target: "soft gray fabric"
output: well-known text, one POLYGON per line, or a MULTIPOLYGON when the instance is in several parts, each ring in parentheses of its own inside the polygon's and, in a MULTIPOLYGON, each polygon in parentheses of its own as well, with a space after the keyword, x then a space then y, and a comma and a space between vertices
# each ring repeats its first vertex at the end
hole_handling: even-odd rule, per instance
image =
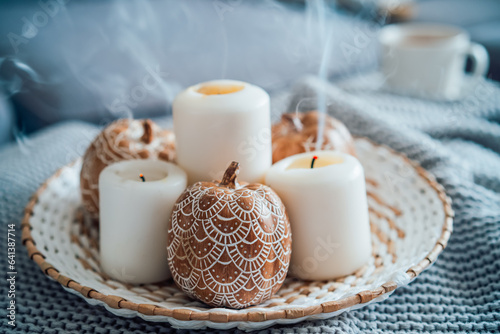
POLYGON ((12 130, 14 126, 14 114, 10 103, 0 89, 0 146, 10 140, 12 136, 12 130))
MULTIPOLYGON (((407 287, 400 288, 387 300, 329 320, 304 322, 294 326, 280 326, 261 331, 265 333, 335 333, 380 332, 500 332, 500 173, 500 89, 489 83, 484 83, 463 101, 451 104, 429 102, 381 93, 369 79, 340 83, 343 90, 315 79, 307 79, 298 84, 292 96, 291 111, 301 100, 300 109, 314 107, 306 97, 314 96, 316 90, 327 93, 330 112, 346 123, 353 133, 369 137, 405 153, 436 175, 452 198, 456 212, 455 231, 447 248, 433 267, 426 271, 407 287)), ((112 315, 100 307, 92 307, 78 297, 64 291, 58 284, 45 277, 35 264, 30 261, 20 243, 18 231, 17 256, 17 330, 27 333, 118 333, 175 332, 166 324, 149 323, 139 319, 124 319, 112 315)), ((0 217, 2 236, 0 246, 2 250, 1 268, 6 268, 6 225, 11 222, 19 226, 24 206, 39 184, 59 167, 82 154, 87 144, 97 132, 97 128, 84 123, 72 122, 53 127, 26 139, 20 146, 8 146, 0 151, 0 217)), ((5 299, 2 295, 0 306, 3 322, 0 331, 5 332, 5 299)), ((280 110, 280 105, 274 104, 275 110, 280 110)), ((6 291, 2 279, 2 294, 6 291)))

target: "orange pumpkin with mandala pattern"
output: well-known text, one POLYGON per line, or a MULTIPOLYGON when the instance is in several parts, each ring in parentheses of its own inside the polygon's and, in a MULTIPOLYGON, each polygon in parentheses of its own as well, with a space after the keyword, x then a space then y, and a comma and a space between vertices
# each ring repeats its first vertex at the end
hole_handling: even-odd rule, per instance
POLYGON ((98 185, 99 175, 102 170, 109 165, 123 160, 140 159, 158 159, 166 161, 173 161, 175 158, 175 137, 172 131, 162 129, 152 121, 148 119, 141 120, 119 119, 110 124, 95 138, 86 151, 83 158, 80 180, 80 187, 83 206, 91 218, 97 220, 99 216, 99 189, 98 185))
POLYGON ((273 124, 272 129, 272 151, 273 163, 292 155, 316 150, 318 138, 318 127, 324 117, 324 127, 321 150, 338 150, 356 157, 353 139, 349 131, 343 123, 336 119, 328 115, 323 115, 316 111, 311 111, 303 113, 287 113, 283 114, 280 122, 273 124))
POLYGON ((242 308, 262 303, 278 291, 287 276, 291 253, 291 233, 289 221, 283 204, 277 194, 270 188, 261 184, 239 184, 236 179, 239 168, 238 162, 233 162, 226 171, 221 182, 199 182, 188 188, 177 200, 170 220, 168 234, 168 262, 174 281, 188 295, 214 307, 242 308))

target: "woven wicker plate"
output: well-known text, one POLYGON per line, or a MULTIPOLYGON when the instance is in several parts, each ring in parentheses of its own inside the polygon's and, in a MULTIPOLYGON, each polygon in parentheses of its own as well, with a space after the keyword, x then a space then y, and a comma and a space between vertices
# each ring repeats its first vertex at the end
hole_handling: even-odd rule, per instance
POLYGON ((385 299, 399 286, 406 285, 434 262, 445 247, 452 231, 452 211, 449 198, 433 176, 400 154, 364 139, 356 139, 356 146, 359 158, 365 168, 372 234, 373 256, 368 264, 350 276, 330 281, 304 281, 288 278, 276 296, 263 304, 240 310, 212 308, 188 298, 170 281, 160 284, 136 286, 122 284, 108 277, 100 271, 98 245, 98 230, 84 223, 80 212, 79 183, 80 160, 59 170, 36 192, 26 209, 26 214, 22 223, 22 239, 30 256, 50 278, 57 280, 65 289, 80 296, 92 305, 101 305, 114 314, 126 317, 138 316, 149 321, 169 322, 176 328, 212 328, 225 329, 237 327, 246 330, 259 329, 276 324, 288 324, 310 319, 321 319, 333 317, 343 312, 385 299))

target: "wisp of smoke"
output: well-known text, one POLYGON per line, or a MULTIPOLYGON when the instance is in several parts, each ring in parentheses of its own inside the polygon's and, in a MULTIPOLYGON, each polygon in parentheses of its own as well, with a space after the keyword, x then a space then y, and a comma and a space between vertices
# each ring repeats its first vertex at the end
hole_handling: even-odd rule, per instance
MULTIPOLYGON (((320 37, 322 49, 321 60, 318 72, 318 77, 323 80, 328 80, 328 71, 332 56, 333 26, 332 20, 329 16, 330 11, 325 1, 317 1, 311 0, 307 3, 312 8, 311 12, 312 14, 311 19, 316 18, 319 23, 317 27, 319 31, 317 33, 320 37)), ((323 89, 317 93, 317 110, 320 114, 318 127, 317 140, 315 146, 315 150, 321 150, 323 143, 323 137, 327 107, 326 95, 323 89)))
MULTIPOLYGON (((343 41, 352 44, 354 31, 350 20, 336 12, 323 0, 310 0, 303 6, 271 0, 260 1, 192 0, 139 1, 69 2, 65 6, 54 0, 52 4, 58 4, 44 26, 33 27, 33 13, 44 12, 37 1, 27 6, 20 6, 8 15, 0 12, 0 22, 7 16, 12 16, 10 29, 28 42, 18 45, 19 53, 10 48, 5 54, 13 53, 9 61, 16 74, 9 77, 5 84, 9 94, 16 94, 15 101, 35 119, 28 132, 62 120, 77 119, 101 124, 117 117, 152 117, 169 114, 171 101, 179 91, 189 85, 212 79, 227 78, 247 81, 263 87, 272 94, 288 88, 297 78, 314 73, 325 80, 333 73, 350 70, 346 59, 338 45, 343 41), (26 18, 32 23, 24 23, 26 18)), ((319 91, 317 110, 326 114, 326 96, 319 91)), ((322 145, 323 121, 320 117, 317 149, 322 145)), ((367 53, 364 48, 355 61, 359 66, 361 57, 367 53)))

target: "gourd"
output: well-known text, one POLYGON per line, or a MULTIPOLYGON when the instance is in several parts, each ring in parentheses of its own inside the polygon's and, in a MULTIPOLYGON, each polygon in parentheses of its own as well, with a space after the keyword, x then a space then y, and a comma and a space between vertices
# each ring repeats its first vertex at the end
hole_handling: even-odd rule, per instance
POLYGON ((318 140, 318 128, 321 122, 321 117, 324 117, 324 127, 322 144, 318 149, 325 150, 337 150, 351 155, 356 156, 353 139, 349 131, 343 123, 336 119, 328 115, 323 115, 315 111, 310 111, 305 113, 287 113, 283 114, 280 122, 273 124, 272 129, 273 163, 292 155, 316 150, 316 143, 318 140))
POLYGON ((187 189, 179 198, 174 207, 168 230, 168 262, 174 281, 188 295, 214 307, 228 307, 237 309, 261 303, 276 293, 283 283, 287 275, 291 253, 291 233, 289 221, 284 205, 276 193, 270 188, 261 184, 238 183, 239 164, 233 161, 225 173, 221 182, 198 182, 187 189))

